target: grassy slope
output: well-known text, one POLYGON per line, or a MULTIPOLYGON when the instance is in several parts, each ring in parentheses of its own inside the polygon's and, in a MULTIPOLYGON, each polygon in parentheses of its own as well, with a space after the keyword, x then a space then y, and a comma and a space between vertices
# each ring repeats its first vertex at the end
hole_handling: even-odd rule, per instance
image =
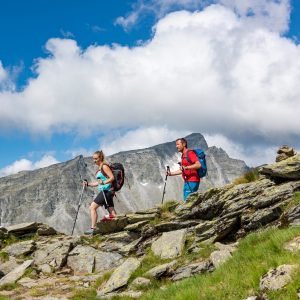
MULTIPOLYGON (((295 237, 300 235, 300 228, 289 228, 287 229, 271 229, 258 233, 253 233, 248 236, 241 242, 238 250, 234 253, 232 258, 213 273, 205 275, 199 275, 194 277, 169 286, 164 290, 156 290, 146 294, 141 298, 150 300, 161 299, 223 299, 244 299, 251 295, 259 294, 259 278, 271 268, 276 267, 282 264, 291 264, 300 263, 300 255, 294 254, 283 249, 284 243, 295 237)), ((297 299, 296 291, 300 286, 300 267, 299 271, 295 272, 292 283, 288 284, 285 288, 280 291, 267 293, 269 299, 297 299)))

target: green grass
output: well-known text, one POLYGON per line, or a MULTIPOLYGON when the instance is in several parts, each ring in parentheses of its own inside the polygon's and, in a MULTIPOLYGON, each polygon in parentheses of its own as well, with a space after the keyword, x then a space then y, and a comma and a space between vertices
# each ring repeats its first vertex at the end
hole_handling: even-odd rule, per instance
POLYGON ((234 185, 242 184, 247 183, 253 182, 259 179, 259 174, 258 169, 251 169, 253 170, 249 171, 242 176, 235 179, 233 182, 234 185))
POLYGON ((98 247, 99 244, 105 240, 105 237, 98 235, 93 235, 89 236, 81 236, 80 239, 82 244, 85 245, 90 245, 96 247, 98 247))
POLYGON ((165 202, 161 207, 161 212, 165 213, 166 212, 173 212, 179 204, 179 202, 175 200, 169 200, 165 202))
POLYGON ((1 286, 0 287, 0 291, 6 290, 4 291, 9 291, 17 289, 19 286, 20 288, 20 285, 16 283, 7 283, 9 284, 5 284, 1 286))
POLYGON ((100 278, 96 280, 95 284, 92 285, 96 288, 100 288, 104 283, 104 282, 108 281, 108 280, 111 276, 113 272, 114 271, 107 271, 109 272, 105 272, 100 278))
POLYGON ((1 252, 0 253, 0 262, 4 263, 5 262, 9 260, 9 254, 3 251, 1 252))
POLYGON ((285 208, 285 210, 289 210, 291 208, 296 206, 300 204, 300 192, 295 192, 292 199, 287 205, 285 208))
POLYGON ((70 298, 73 300, 84 300, 82 299, 89 300, 93 300, 97 299, 97 293, 96 289, 92 288, 88 289, 83 289, 84 288, 80 289, 76 289, 74 292, 73 296, 70 298))
POLYGON ((151 280, 151 284, 147 286, 143 287, 139 287, 138 289, 143 291, 151 289, 158 289, 161 285, 161 281, 146 275, 145 274, 146 272, 155 267, 169 262, 173 260, 167 259, 169 260, 163 260, 159 257, 154 255, 152 251, 149 248, 146 256, 142 261, 140 266, 131 276, 130 280, 129 281, 129 285, 135 278, 139 277, 143 277, 148 278, 151 280))
MULTIPOLYGON (((213 273, 196 276, 168 286, 165 290, 153 290, 144 295, 141 299, 170 299, 174 300, 195 299, 243 299, 256 294, 260 294, 259 287, 260 277, 270 269, 283 264, 291 264, 300 263, 300 256, 283 249, 284 243, 300 235, 300 228, 288 228, 286 229, 271 229, 258 233, 253 233, 248 236, 241 242, 237 251, 233 253, 233 258, 229 260, 213 273)), ((298 299, 296 293, 296 289, 300 287, 300 270, 293 277, 294 281, 281 290, 276 292, 267 292, 269 299, 298 299)))

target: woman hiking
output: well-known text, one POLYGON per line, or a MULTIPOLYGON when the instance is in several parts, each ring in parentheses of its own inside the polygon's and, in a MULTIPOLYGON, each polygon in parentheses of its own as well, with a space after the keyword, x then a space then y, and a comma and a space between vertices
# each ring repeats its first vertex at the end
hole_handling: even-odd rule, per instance
POLYGON ((93 201, 90 206, 91 220, 91 228, 84 232, 84 234, 89 234, 93 235, 95 233, 96 229, 95 229, 98 216, 97 212, 98 206, 104 206, 108 210, 109 214, 108 216, 104 216, 101 221, 106 221, 114 219, 116 215, 116 212, 114 208, 113 198, 114 194, 112 186, 112 183, 115 179, 113 174, 109 166, 105 161, 104 155, 103 151, 96 151, 93 155, 93 159, 94 163, 99 167, 96 173, 96 177, 97 181, 91 182, 84 181, 84 185, 88 187, 98 187, 99 193, 93 201))

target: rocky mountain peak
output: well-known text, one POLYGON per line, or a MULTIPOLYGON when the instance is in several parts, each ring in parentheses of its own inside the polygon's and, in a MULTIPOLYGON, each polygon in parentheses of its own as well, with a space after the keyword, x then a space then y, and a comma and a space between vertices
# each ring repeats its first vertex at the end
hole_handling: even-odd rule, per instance
MULTIPOLYGON (((81 190, 81 183, 83 179, 93 180, 96 169, 91 157, 85 157, 81 155, 71 160, 36 170, 0 178, 0 224, 6 226, 22 222, 41 222, 46 223, 63 232, 70 232, 76 211, 81 190)), ((125 168, 126 178, 124 186, 118 195, 115 204, 118 214, 152 208, 161 201, 165 175, 165 169, 167 165, 174 169, 178 168, 178 163, 180 156, 175 146, 175 140, 147 148, 121 152, 107 157, 108 162, 121 162, 125 168)), ((249 169, 243 161, 230 158, 223 149, 208 146, 202 134, 194 133, 185 137, 190 148, 201 148, 205 150, 207 156, 208 174, 200 185, 200 191, 208 188, 221 186, 230 182, 235 178, 240 176, 249 169)), ((96 193, 97 189, 88 189, 83 196, 83 204, 79 213, 77 232, 83 232, 90 222, 89 205, 96 193)), ((181 176, 168 178, 165 199, 173 199, 182 200, 182 190, 183 182, 181 176)))

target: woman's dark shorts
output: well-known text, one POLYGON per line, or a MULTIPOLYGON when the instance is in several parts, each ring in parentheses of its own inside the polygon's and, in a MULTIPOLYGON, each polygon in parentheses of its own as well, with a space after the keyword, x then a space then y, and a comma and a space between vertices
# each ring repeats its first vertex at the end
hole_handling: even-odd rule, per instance
POLYGON ((113 193, 110 191, 106 191, 108 190, 104 191, 105 197, 105 199, 102 191, 98 194, 94 200, 95 203, 101 206, 104 206, 106 210, 109 207, 114 207, 113 198, 113 193), (106 202, 105 200, 106 197, 106 202))

